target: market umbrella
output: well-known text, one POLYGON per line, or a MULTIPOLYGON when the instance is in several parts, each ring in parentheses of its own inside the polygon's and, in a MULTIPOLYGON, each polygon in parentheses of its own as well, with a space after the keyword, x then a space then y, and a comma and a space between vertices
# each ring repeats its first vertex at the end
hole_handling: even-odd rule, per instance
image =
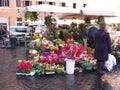
POLYGON ((112 17, 116 16, 116 11, 114 10, 105 9, 99 8, 83 8, 79 10, 79 14, 64 14, 58 17, 61 19, 79 19, 83 20, 85 17, 86 16, 90 16, 91 21, 92 19, 96 19, 100 16, 108 17, 112 17))
POLYGON ((94 7, 96 8, 90 8, 84 7, 86 8, 82 8, 81 13, 81 14, 91 16, 91 15, 94 16, 116 16, 116 14, 115 10, 104 8, 99 7, 101 8, 94 7))
MULTIPOLYGON (((61 15, 57 16, 60 17, 58 18, 62 20, 63 19, 75 19, 84 20, 85 16, 86 15, 78 14, 63 14, 60 16, 61 15)), ((99 16, 90 15, 90 19, 97 19, 98 17, 99 16)))

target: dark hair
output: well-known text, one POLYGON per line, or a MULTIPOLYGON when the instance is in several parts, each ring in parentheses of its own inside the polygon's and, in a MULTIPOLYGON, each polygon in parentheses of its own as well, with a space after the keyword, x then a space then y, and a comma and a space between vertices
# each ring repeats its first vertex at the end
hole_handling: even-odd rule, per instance
POLYGON ((100 29, 104 30, 106 26, 106 23, 104 22, 102 23, 100 23, 100 29))

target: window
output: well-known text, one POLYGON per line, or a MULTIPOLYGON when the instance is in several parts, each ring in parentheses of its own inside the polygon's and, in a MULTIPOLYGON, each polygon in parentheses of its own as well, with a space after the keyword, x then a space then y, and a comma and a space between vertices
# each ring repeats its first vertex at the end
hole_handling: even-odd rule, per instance
POLYGON ((22 26, 22 18, 21 17, 17 17, 17 26, 22 26))
POLYGON ((73 3, 73 8, 76 8, 76 3, 73 3))
POLYGON ((32 5, 32 1, 26 1, 28 0, 24 1, 23 0, 23 4, 24 8, 25 6, 29 6, 32 5))
POLYGON ((16 7, 21 7, 21 0, 16 0, 16 7))
POLYGON ((22 21, 22 19, 23 18, 19 17, 18 16, 17 21, 22 21))
POLYGON ((49 5, 55 5, 55 2, 49 2, 49 5))
POLYGON ((9 5, 9 0, 0 0, 0 7, 8 7, 9 5))
POLYGON ((43 4, 43 2, 41 1, 37 1, 37 5, 43 4))
POLYGON ((61 6, 65 7, 65 2, 64 4, 62 1, 61 6))
POLYGON ((22 23, 17 23, 17 26, 22 26, 22 23))

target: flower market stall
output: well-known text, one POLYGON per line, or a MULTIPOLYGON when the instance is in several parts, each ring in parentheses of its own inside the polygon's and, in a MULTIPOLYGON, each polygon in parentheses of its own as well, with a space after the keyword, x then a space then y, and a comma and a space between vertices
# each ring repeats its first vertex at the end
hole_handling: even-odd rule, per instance
POLYGON ((78 62, 81 68, 82 68, 86 70, 90 70, 90 69, 86 69, 87 68, 89 67, 86 67, 91 65, 91 70, 92 69, 96 62, 94 59, 93 55, 91 50, 91 55, 89 51, 88 50, 89 54, 86 52, 85 54, 82 44, 78 43, 73 40, 68 39, 67 42, 60 39, 56 39, 52 41, 48 40, 44 37, 40 37, 38 34, 34 34, 31 38, 27 46, 28 50, 27 60, 18 60, 18 65, 15 67, 17 68, 16 73, 18 75, 28 75, 32 76, 37 74, 38 75, 53 74, 57 73, 59 74, 61 73, 74 74, 75 68, 75 63, 78 62), (73 61, 73 66, 72 64, 73 61), (70 68, 70 72, 69 70, 70 68))
POLYGON ((26 40, 28 40, 25 45, 26 50, 27 54, 27 59, 25 60, 18 60, 18 65, 15 67, 17 68, 16 73, 18 75, 31 75, 29 76, 37 75, 54 74, 62 74, 60 73, 74 74, 74 72, 76 68, 76 63, 80 64, 78 68, 80 68, 84 70, 90 70, 94 69, 95 63, 96 65, 96 60, 94 60, 93 53, 94 55, 94 50, 88 48, 87 51, 84 51, 83 44, 76 41, 71 37, 66 39, 67 35, 64 40, 60 39, 61 38, 56 38, 52 41, 48 39, 44 36, 42 36, 36 33, 32 34, 34 35, 28 36, 27 35, 26 40))

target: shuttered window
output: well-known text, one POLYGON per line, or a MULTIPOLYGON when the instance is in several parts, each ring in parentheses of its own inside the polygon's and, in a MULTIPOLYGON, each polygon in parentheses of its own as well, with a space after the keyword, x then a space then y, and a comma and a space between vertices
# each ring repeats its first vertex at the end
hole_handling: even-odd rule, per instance
POLYGON ((26 0, 24 2, 23 0, 23 4, 24 8, 26 6, 28 6, 32 5, 32 1, 26 0))
POLYGON ((0 7, 9 7, 9 0, 0 0, 0 7))
POLYGON ((21 0, 16 0, 16 7, 21 7, 21 0))

